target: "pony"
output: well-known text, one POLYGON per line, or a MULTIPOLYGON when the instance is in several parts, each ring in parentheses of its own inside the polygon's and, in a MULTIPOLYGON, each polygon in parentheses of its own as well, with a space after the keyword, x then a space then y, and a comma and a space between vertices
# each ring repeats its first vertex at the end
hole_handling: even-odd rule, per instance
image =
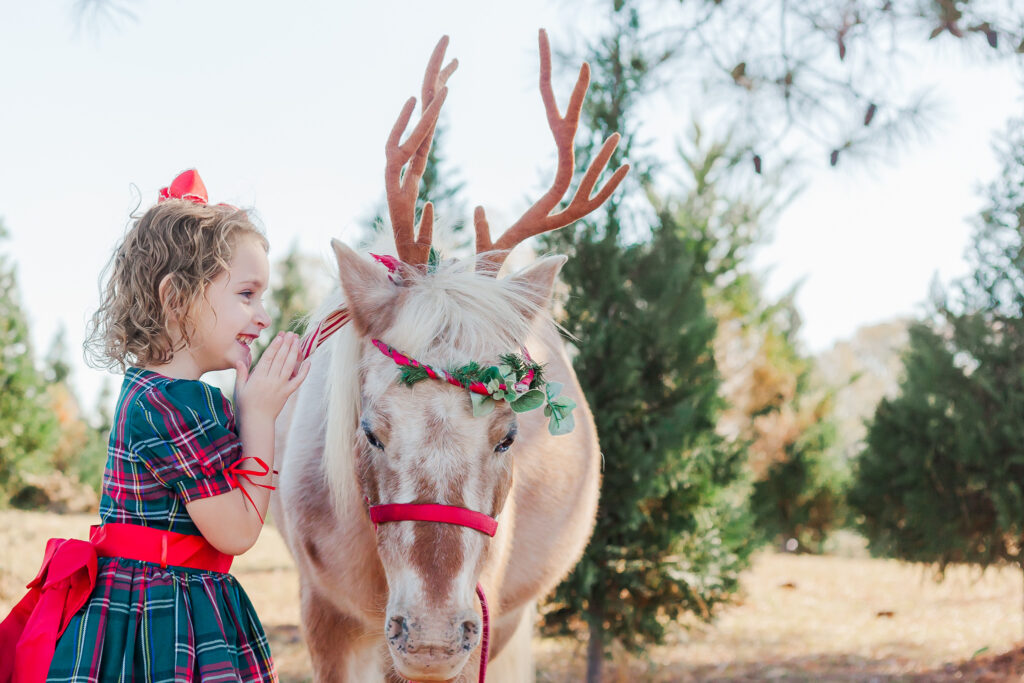
POLYGON ((567 258, 549 255, 508 277, 496 277, 510 249, 527 237, 571 223, 602 205, 630 168, 622 165, 596 194, 592 192, 618 141, 617 133, 604 142, 567 207, 552 214, 573 180, 573 141, 589 80, 589 67, 584 63, 563 118, 552 93, 548 39, 540 30, 541 93, 558 151, 558 169, 551 189, 495 242, 482 207, 474 209, 477 257, 443 262, 431 248, 433 207, 427 202, 415 227, 415 204, 436 124, 456 60, 441 68, 449 39, 442 38, 430 58, 423 83, 421 118, 403 143, 417 99, 408 99, 386 143, 385 185, 397 256, 375 256, 379 264, 332 239, 341 284, 313 318, 321 321, 306 340, 312 366, 308 376, 277 419, 276 444, 280 477, 271 510, 299 570, 302 627, 317 681, 484 680, 533 681, 531 642, 537 601, 556 586, 575 565, 592 533, 598 500, 601 458, 594 422, 548 309, 556 276, 567 258))

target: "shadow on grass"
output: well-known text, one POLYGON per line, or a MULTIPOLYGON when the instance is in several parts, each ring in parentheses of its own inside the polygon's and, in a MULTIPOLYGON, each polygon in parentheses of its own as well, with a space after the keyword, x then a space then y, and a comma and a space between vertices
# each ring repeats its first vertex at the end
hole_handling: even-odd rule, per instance
MULTIPOLYGON (((913 657, 896 657, 879 660, 850 654, 828 653, 766 661, 749 661, 737 660, 710 665, 688 665, 684 662, 663 663, 623 658, 605 663, 603 683, 744 683, 762 681, 789 683, 960 683, 966 682, 987 683, 1024 680, 1024 646, 1019 646, 1010 652, 979 656, 971 660, 920 673, 898 673, 913 666, 913 657)), ((271 624, 265 625, 281 683, 310 683, 312 679, 310 662, 299 627, 293 624, 271 624)), ((537 683, 575 683, 585 678, 585 661, 579 649, 567 647, 559 652, 550 652, 537 658, 537 683)), ((910 654, 916 647, 908 643, 904 651, 910 654)))
MULTIPOLYGON (((740 683, 763 681, 795 683, 962 683, 967 680, 976 683, 990 683, 1024 680, 1024 647, 1011 652, 944 666, 929 672, 900 673, 913 666, 913 660, 900 657, 880 660, 849 654, 835 653, 819 654, 765 661, 747 661, 737 660, 709 665, 688 665, 682 661, 665 664, 634 659, 606 662, 603 672, 603 683, 643 682, 648 683, 740 683)), ((585 679, 585 660, 570 656, 564 657, 549 656, 538 662, 538 683, 574 683, 585 679)))

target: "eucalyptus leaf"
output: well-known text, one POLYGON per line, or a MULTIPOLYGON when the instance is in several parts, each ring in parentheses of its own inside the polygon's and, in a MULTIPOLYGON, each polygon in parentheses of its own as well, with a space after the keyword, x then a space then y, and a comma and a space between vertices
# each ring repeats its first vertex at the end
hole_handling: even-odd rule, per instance
POLYGON ((544 393, 536 389, 527 392, 523 394, 509 404, 515 412, 520 413, 535 409, 543 404, 545 400, 544 393))
POLYGON ((494 410, 495 404, 493 399, 489 396, 478 394, 474 392, 471 396, 474 417, 480 417, 488 415, 494 410))
POLYGON ((549 433, 556 436, 566 434, 570 432, 574 429, 574 418, 571 414, 567 414, 564 418, 560 419, 554 417, 550 420, 548 425, 549 433))
POLYGON ((545 385, 545 389, 547 397, 552 400, 559 395, 563 387, 563 384, 558 382, 549 382, 545 385))
POLYGON ((559 398, 552 400, 552 404, 564 409, 564 412, 568 413, 577 406, 574 400, 568 397, 559 397, 559 398))

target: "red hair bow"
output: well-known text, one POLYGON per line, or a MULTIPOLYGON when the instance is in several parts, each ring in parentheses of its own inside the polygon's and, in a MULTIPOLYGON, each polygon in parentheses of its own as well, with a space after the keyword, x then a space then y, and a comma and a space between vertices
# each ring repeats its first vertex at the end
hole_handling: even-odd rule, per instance
POLYGON ((171 199, 180 199, 203 205, 208 204, 208 196, 206 188, 196 169, 189 169, 178 175, 169 186, 160 189, 158 203, 171 199))

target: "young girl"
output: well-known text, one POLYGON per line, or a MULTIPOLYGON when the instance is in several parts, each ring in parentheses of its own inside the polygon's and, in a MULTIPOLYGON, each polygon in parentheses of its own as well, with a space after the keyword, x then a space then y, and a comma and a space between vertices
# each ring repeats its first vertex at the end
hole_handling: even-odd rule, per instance
POLYGON ((112 257, 103 301, 92 322, 87 348, 100 364, 126 370, 111 431, 100 509, 101 525, 92 527, 89 542, 50 539, 42 568, 29 593, 0 627, 0 683, 95 681, 276 681, 266 635, 245 592, 228 570, 233 557, 252 547, 261 530, 272 487, 274 423, 287 398, 304 381, 309 363, 298 364, 299 341, 295 334, 278 334, 250 373, 250 345, 271 322, 260 299, 268 284, 267 241, 243 211, 227 205, 208 205, 205 188, 196 171, 187 171, 161 192, 161 200, 138 219, 112 257), (221 391, 199 380, 204 372, 236 368, 236 418, 221 391))

